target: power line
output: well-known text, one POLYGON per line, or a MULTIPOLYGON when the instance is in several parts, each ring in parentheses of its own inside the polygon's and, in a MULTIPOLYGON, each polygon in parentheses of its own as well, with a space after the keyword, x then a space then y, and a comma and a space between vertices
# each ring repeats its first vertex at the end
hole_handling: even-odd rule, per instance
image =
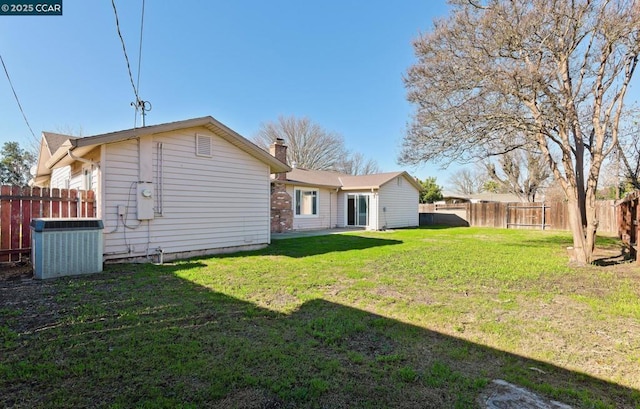
POLYGON ((136 100, 136 102, 139 101, 139 98, 136 86, 135 86, 128 56, 126 49, 125 43, 123 37, 121 33, 115 0, 112 0, 112 5, 114 12, 116 24, 117 33, 120 39, 126 63, 130 81, 133 89, 136 100))
POLYGON ((139 49, 138 64, 137 79, 136 86, 139 91, 140 76, 141 68, 141 59, 142 53, 143 35, 144 19, 145 5, 145 0, 142 0, 142 7, 140 29, 140 36, 139 49))
POLYGON ((133 88, 135 98, 135 102, 131 103, 135 110, 134 119, 134 129, 137 125, 137 118, 138 110, 141 110, 142 118, 142 126, 145 126, 145 112, 151 110, 151 104, 147 101, 141 100, 138 93, 140 80, 143 34, 144 22, 145 0, 142 0, 142 5, 141 22, 140 35, 139 50, 138 63, 137 80, 135 84, 134 81, 128 56, 126 49, 125 42, 121 33, 115 0, 112 0, 112 5, 114 12, 116 23, 116 28, 122 47, 132 88, 133 88))
POLYGON ((34 140, 37 145, 38 139, 35 134, 28 121, 22 106, 20 102, 10 77, 6 65, 0 53, 0 60, 4 69, 4 71, 16 101, 20 111, 28 128, 29 129, 34 140))
MULTIPOLYGON (((143 38, 144 20, 145 8, 145 0, 142 0, 142 9, 141 13, 140 34, 139 51, 138 60, 138 70, 137 75, 136 88, 139 90, 141 67, 142 52, 143 38)), ((136 126, 137 116, 138 109, 140 109, 142 118, 142 126, 145 127, 145 122, 146 112, 151 110, 151 103, 148 101, 143 101, 138 98, 135 104, 136 116, 134 120, 134 127, 136 126)))

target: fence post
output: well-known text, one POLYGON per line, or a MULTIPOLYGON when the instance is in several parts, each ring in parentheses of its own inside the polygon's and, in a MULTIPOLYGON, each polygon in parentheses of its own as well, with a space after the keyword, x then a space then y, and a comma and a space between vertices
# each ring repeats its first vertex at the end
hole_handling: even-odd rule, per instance
POLYGON ((507 203, 506 206, 506 210, 505 225, 507 229, 509 228, 510 212, 510 203, 507 203))

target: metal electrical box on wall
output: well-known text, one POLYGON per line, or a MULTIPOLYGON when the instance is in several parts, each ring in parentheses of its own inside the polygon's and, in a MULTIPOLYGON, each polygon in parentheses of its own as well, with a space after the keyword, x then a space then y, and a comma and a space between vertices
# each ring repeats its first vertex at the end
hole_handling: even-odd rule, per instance
POLYGON ((149 220, 154 218, 154 195, 153 183, 149 182, 138 182, 137 193, 137 220, 149 220))

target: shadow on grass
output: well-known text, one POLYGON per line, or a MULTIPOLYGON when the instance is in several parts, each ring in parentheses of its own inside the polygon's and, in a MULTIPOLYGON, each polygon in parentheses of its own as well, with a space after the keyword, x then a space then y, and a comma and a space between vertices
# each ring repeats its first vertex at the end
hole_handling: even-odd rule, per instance
POLYGON ((611 251, 613 254, 603 257, 599 257, 594 260, 593 264, 597 266, 604 267, 627 264, 635 260, 632 257, 628 248, 623 246, 620 246, 617 251, 613 250, 611 251))
MULTIPOLYGON (((252 250, 251 254, 258 254, 281 255, 295 258, 299 258, 329 253, 335 252, 352 251, 357 251, 376 247, 402 244, 402 241, 398 240, 365 237, 353 235, 333 234, 334 235, 317 236, 281 239, 275 241, 265 249, 256 252, 252 250)), ((219 258, 227 258, 242 257, 247 253, 241 252, 215 256, 219 258)))
POLYGON ((134 267, 138 272, 114 272, 48 281, 0 282, 0 295, 4 296, 0 319, 0 407, 172 407, 275 408, 324 407, 374 408, 381 407, 416 408, 476 408, 476 397, 491 378, 501 378, 578 407, 605 407, 628 408, 640 406, 640 392, 555 366, 514 355, 322 299, 308 301, 289 316, 214 291, 179 277, 181 269, 194 267, 193 263, 170 266, 134 267))

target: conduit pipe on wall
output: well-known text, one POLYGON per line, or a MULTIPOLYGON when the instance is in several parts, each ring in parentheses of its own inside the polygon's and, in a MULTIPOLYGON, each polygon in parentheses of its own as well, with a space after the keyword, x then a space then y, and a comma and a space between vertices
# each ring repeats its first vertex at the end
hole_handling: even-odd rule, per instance
POLYGON ((157 143, 156 164, 156 182, 157 186, 156 199, 157 200, 155 212, 162 217, 163 214, 163 205, 164 193, 163 189, 164 185, 164 168, 163 157, 164 155, 163 142, 157 143))

